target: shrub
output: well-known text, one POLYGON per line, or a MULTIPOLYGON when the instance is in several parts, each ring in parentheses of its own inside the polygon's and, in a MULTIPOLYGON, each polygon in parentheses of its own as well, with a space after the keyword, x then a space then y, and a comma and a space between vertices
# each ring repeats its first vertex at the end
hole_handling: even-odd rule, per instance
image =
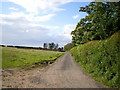
POLYGON ((96 41, 92 41, 85 44, 81 45, 75 47, 70 50, 72 54, 75 58, 75 59, 80 65, 81 66, 83 67, 86 72, 90 73, 90 75, 94 77, 97 80, 101 82, 105 85, 111 87, 119 87, 120 83, 118 79, 119 79, 119 75, 120 75, 118 72, 120 72, 119 68, 118 68, 120 64, 119 57, 118 57, 120 53, 119 51, 120 49, 120 44, 119 46, 120 41, 119 38, 120 32, 118 32, 116 33, 109 38, 105 40, 96 41))

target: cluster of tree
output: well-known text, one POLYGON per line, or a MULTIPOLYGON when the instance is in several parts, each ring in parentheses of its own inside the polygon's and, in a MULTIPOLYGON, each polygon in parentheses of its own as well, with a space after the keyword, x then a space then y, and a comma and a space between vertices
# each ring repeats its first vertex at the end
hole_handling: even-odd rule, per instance
POLYGON ((58 49, 60 52, 64 52, 64 48, 63 47, 59 47, 58 49))
POLYGON ((52 42, 53 43, 44 43, 43 46, 45 49, 58 49, 58 44, 56 44, 52 42))
POLYGON ((47 50, 47 49, 52 50, 56 50, 61 51, 65 52, 64 51, 63 47, 59 47, 59 45, 52 42, 53 43, 45 43, 43 44, 43 48, 47 50))
POLYGON ((43 47, 44 45, 44 48, 40 47, 33 47, 25 46, 21 46, 7 45, 0 45, 0 47, 11 47, 15 48, 28 49, 32 49, 43 50, 56 51, 64 52, 64 51, 63 47, 58 47, 58 44, 50 43, 44 43, 43 47))
POLYGON ((67 51, 74 47, 75 46, 71 43, 69 43, 64 46, 64 50, 67 51))
POLYGON ((86 12, 88 15, 84 18, 79 21, 74 31, 71 32, 72 38, 72 42, 74 45, 74 46, 79 44, 83 44, 89 41, 94 40, 101 40, 105 39, 109 37, 116 32, 120 30, 119 28, 120 24, 120 2, 91 2, 90 4, 84 7, 80 7, 80 12, 86 12))

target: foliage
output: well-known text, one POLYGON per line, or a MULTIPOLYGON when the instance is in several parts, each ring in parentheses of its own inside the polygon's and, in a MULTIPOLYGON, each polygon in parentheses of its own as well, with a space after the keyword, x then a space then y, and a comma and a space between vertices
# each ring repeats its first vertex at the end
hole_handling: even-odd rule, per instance
POLYGON ((46 43, 44 43, 43 46, 46 50, 48 46, 48 44, 46 43))
POLYGON ((119 50, 120 52, 120 44, 119 46, 120 42, 119 38, 120 36, 120 31, 116 33, 109 38, 105 40, 101 40, 91 41, 85 44, 81 45, 79 45, 75 47, 70 50, 72 54, 75 58, 75 59, 80 65, 81 66, 85 69, 84 70, 91 74, 91 76, 92 76, 97 80, 110 87, 112 87, 116 88, 120 87, 120 82, 119 78, 120 74, 119 71, 120 73, 119 65, 120 67, 120 61, 119 57, 120 53, 119 50))
POLYGON ((58 49, 58 46, 60 45, 56 44, 55 45, 54 49, 58 49))
POLYGON ((52 42, 53 43, 44 43, 43 45, 44 49, 58 49, 58 44, 56 44, 52 42))
POLYGON ((105 39, 109 37, 116 32, 119 31, 120 21, 119 23, 120 19, 120 2, 91 2, 90 4, 84 7, 80 7, 80 12, 85 12, 89 15, 79 21, 77 25, 75 30, 71 32, 72 36, 72 43, 75 45, 83 44, 89 41, 94 40, 101 40, 105 39))
POLYGON ((59 47, 58 49, 60 52, 64 52, 63 47, 59 47))
POLYGON ((64 46, 64 50, 67 51, 71 49, 72 47, 73 49, 73 44, 72 43, 68 43, 68 44, 64 46))
POLYGON ((45 61, 47 61, 45 62, 51 61, 56 59, 65 53, 54 51, 46 51, 42 50, 26 49, 21 49, 6 47, 0 47, 1 50, 2 48, 2 64, 3 68, 8 68, 17 67, 21 67, 25 68, 23 67, 28 67, 36 63, 41 63, 45 61))

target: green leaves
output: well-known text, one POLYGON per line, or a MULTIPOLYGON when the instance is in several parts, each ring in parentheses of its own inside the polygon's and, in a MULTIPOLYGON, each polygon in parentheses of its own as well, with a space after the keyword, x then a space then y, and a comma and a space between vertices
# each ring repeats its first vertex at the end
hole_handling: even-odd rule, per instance
POLYGON ((72 43, 68 43, 68 44, 64 46, 64 50, 67 51, 71 49, 71 47, 72 49, 74 45, 72 43))
POLYGON ((80 7, 80 12, 84 12, 88 13, 88 16, 87 16, 79 21, 77 25, 75 30, 71 32, 72 37, 73 35, 72 42, 74 45, 83 44, 89 41, 94 40, 101 40, 105 39, 109 37, 116 32, 119 31, 118 25, 120 20, 120 15, 119 17, 120 13, 119 13, 120 11, 120 2, 91 2, 90 4, 84 7, 80 7))
POLYGON ((107 86, 115 88, 119 88, 120 81, 119 79, 120 73, 119 75, 120 69, 119 70, 120 62, 119 56, 120 46, 119 44, 120 42, 119 38, 120 32, 118 32, 114 34, 109 38, 105 40, 97 40, 91 41, 85 44, 81 45, 79 45, 75 47, 70 50, 72 54, 75 58, 75 60, 79 63, 81 67, 83 67, 85 71, 86 71, 91 75, 97 80, 101 82, 107 86))

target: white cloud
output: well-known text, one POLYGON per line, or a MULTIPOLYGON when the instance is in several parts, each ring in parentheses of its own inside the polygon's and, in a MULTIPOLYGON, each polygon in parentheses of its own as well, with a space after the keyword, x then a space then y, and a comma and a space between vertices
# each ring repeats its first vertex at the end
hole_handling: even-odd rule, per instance
POLYGON ((19 16, 15 17, 17 18, 12 18, 8 15, 7 17, 7 15, 3 16, 5 15, 0 15, 0 18, 3 17, 5 18, 2 18, 2 22, 0 22, 1 26, 2 24, 3 30, 2 29, 3 36, 3 40, 2 44, 7 44, 20 45, 24 45, 39 46, 43 46, 41 45, 45 42, 53 42, 57 43, 61 46, 63 46, 68 43, 71 42, 71 36, 70 34, 73 29, 74 31, 74 29, 76 25, 72 24, 66 24, 61 30, 59 26, 49 26, 38 24, 33 23, 28 21, 28 20, 24 18, 20 19, 22 18, 19 16))
POLYGON ((77 19, 79 16, 80 15, 77 15, 73 16, 73 19, 77 19))
POLYGON ((71 43, 72 38, 71 34, 71 30, 72 31, 75 29, 76 25, 74 24, 68 24, 64 25, 64 26, 61 30, 61 32, 60 30, 58 34, 58 32, 53 35, 51 33, 53 41, 55 41, 59 43, 61 47, 62 46, 63 46, 67 44, 67 43, 71 43))
POLYGON ((21 6, 28 12, 14 12, 18 10, 17 9, 12 7, 8 9, 14 10, 15 11, 8 14, 9 15, 4 14, 0 14, 1 21, 0 24, 2 25, 3 29, 3 44, 23 45, 28 45, 37 46, 41 45, 45 42, 54 42, 58 43, 62 46, 71 41, 71 36, 70 34, 73 29, 74 31, 75 25, 73 24, 66 24, 61 30, 59 26, 52 26, 42 25, 38 23, 40 22, 44 22, 50 20, 56 15, 55 12, 55 11, 66 10, 62 8, 59 8, 59 6, 73 1, 75 0, 9 0, 9 1, 21 6), (39 24, 36 24, 37 23, 39 24))
POLYGON ((18 11, 18 8, 10 7, 9 9, 11 10, 18 11))
POLYGON ((56 15, 54 14, 49 14, 47 15, 34 17, 34 20, 38 22, 44 22, 49 20, 54 16, 56 15))
POLYGON ((52 32, 55 30, 59 29, 59 26, 49 26, 38 24, 32 23, 34 22, 29 22, 27 19, 23 18, 22 18, 19 16, 18 16, 15 18, 11 18, 10 15, 0 15, 0 19, 2 16, 2 20, 0 20, 1 21, 0 23, 2 26, 3 39, 2 44, 6 44, 21 45, 26 45, 39 46, 43 46, 41 45, 45 42, 55 42, 53 41, 57 42, 57 40, 60 41, 60 40, 58 40, 58 38, 53 37, 56 35, 53 36, 47 35, 51 33, 52 35, 53 34, 52 32))
POLYGON ((58 35, 64 38, 63 39, 70 41, 72 39, 71 32, 72 31, 75 29, 76 25, 74 24, 66 24, 63 29, 64 31, 58 35))
MULTIPOLYGON (((67 2, 68 1, 69 2, 69 1, 74 1, 74 2, 92 2, 96 0, 67 0, 65 1, 65 0, 55 0, 59 2, 60 1, 60 2, 67 2)), ((0 0, 0 2, 7 2, 11 0, 0 0)), ((52 0, 51 0, 52 1, 52 0)), ((54 1, 54 0, 53 0, 54 1)))
POLYGON ((43 16, 37 16, 39 15, 35 16, 34 14, 26 14, 22 12, 11 12, 11 13, 7 15, 5 14, 0 14, 0 17, 3 18, 15 19, 20 18, 24 18, 31 22, 43 22, 48 21, 54 16, 56 15, 54 14, 47 14, 43 16))
POLYGON ((11 22, 7 22, 1 19, 0 20, 0 24, 2 25, 3 24, 10 25, 14 24, 11 22))
POLYGON ((75 1, 73 0, 5 0, 13 3, 14 3, 24 8, 26 8, 24 9, 28 12, 27 13, 23 12, 14 12, 19 10, 17 9, 19 8, 11 7, 8 9, 13 10, 15 11, 10 13, 8 13, 10 14, 5 16, 4 14, 5 18, 6 16, 8 17, 15 18, 22 17, 20 18, 25 18, 29 21, 34 22, 45 22, 51 20, 52 17, 56 16, 55 11, 66 10, 63 8, 59 8, 59 6, 60 6, 67 3, 75 1))
POLYGON ((29 15, 22 13, 24 12, 12 12, 8 14, 0 14, 0 17, 4 19, 5 18, 14 19, 21 18, 25 18, 29 15))
POLYGON ((39 13, 54 12, 55 11, 64 10, 66 9, 60 8, 59 7, 59 6, 73 1, 75 0, 9 0, 9 1, 21 6, 26 9, 27 12, 38 14, 39 13))
POLYGON ((10 0, 0 0, 0 2, 8 2, 10 0))

